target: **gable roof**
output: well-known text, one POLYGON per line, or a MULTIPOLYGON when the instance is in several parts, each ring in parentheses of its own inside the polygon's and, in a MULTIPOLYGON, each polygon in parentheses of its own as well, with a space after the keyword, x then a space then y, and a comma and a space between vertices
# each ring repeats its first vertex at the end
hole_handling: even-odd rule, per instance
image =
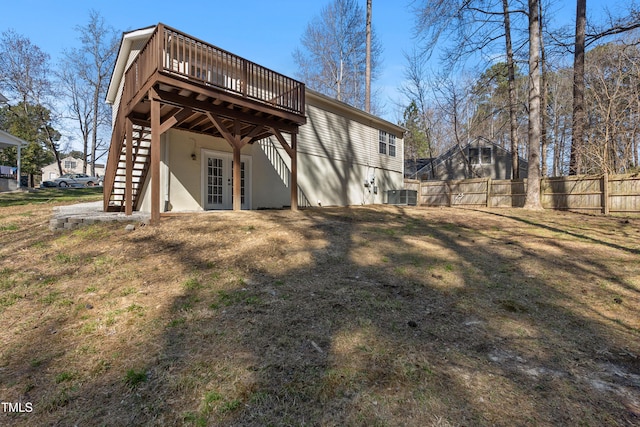
POLYGON ((156 25, 128 32, 123 33, 118 54, 116 60, 107 92, 106 98, 106 102, 110 104, 114 103, 118 93, 119 84, 123 77, 125 72, 132 44, 136 41, 148 39, 153 33, 155 31, 156 25))
POLYGON ((405 176, 409 177, 413 176, 417 176, 417 173, 426 166, 431 164, 431 162, 436 158, 419 158, 415 159, 405 158, 404 163, 404 168, 405 176))

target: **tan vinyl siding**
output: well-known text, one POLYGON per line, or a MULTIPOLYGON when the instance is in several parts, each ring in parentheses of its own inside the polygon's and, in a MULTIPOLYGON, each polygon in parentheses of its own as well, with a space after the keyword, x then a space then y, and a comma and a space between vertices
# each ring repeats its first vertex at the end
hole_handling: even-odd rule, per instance
POLYGON ((298 142, 298 149, 300 153, 314 155, 392 171, 403 172, 403 143, 402 134, 387 123, 371 116, 367 123, 363 118, 345 108, 337 111, 335 105, 329 105, 322 99, 315 99, 309 95, 306 110, 308 118, 307 124, 300 128, 298 142), (379 130, 383 130, 389 134, 396 135, 396 153, 394 157, 378 153, 378 146, 379 130))

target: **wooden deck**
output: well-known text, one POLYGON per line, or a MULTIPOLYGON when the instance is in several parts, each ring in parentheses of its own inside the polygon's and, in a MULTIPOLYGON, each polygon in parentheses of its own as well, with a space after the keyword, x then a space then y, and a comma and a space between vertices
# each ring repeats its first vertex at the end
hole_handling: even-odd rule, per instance
MULTIPOLYGON (((105 179, 104 210, 122 210, 130 212, 138 207, 141 192, 148 173, 151 173, 152 195, 152 222, 159 218, 159 195, 152 189, 159 186, 159 136, 171 128, 225 138, 239 159, 241 147, 273 135, 278 139, 292 158, 292 170, 295 166, 295 149, 298 127, 306 122, 305 111, 305 88, 302 83, 161 24, 159 24, 143 48, 125 72, 123 87, 113 132, 105 179), (291 145, 287 144, 282 133, 291 133, 291 145)), ((234 189, 234 209, 239 209, 239 187, 234 189)), ((296 203, 292 187, 292 209, 296 203)), ((233 182, 240 183, 239 175, 233 182)))

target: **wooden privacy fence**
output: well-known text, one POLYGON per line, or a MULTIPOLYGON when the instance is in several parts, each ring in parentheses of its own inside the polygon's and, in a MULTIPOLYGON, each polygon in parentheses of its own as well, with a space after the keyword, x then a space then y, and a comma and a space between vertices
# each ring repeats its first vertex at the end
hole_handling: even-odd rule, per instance
MULTIPOLYGON (((640 174, 628 175, 611 175, 606 174, 598 176, 576 176, 545 178, 541 179, 541 205, 546 209, 609 213, 640 213, 640 174)), ((493 180, 488 177, 453 181, 429 181, 405 180, 405 188, 418 191, 418 204, 422 206, 504 207, 520 207, 524 206, 527 184, 527 180, 493 180)))

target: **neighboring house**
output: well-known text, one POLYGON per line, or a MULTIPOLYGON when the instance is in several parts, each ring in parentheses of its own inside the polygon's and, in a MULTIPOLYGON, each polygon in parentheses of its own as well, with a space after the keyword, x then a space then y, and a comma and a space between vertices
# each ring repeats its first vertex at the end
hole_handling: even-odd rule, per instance
POLYGON ((425 166, 431 164, 432 158, 425 158, 409 159, 405 158, 404 165, 404 177, 408 179, 417 179, 418 176, 417 173, 419 171, 425 166))
POLYGON ((305 90, 304 84, 158 23, 158 25, 124 34, 107 95, 107 102, 113 105, 113 133, 105 177, 105 210, 130 212, 139 210, 151 212, 151 222, 157 221, 161 212, 221 209, 261 209, 306 206, 348 205, 382 203, 385 191, 403 188, 403 128, 313 91, 305 90))
MULTIPOLYGON (((27 142, 4 131, 0 130, 0 149, 16 146, 17 148, 17 164, 14 172, 14 168, 10 166, 3 166, 0 171, 0 175, 4 175, 0 179, 0 191, 10 191, 15 190, 22 185, 21 184, 17 177, 21 176, 21 148, 28 146, 27 142)), ((0 98, 4 99, 0 93, 0 98)))
MULTIPOLYGON (((479 138, 464 146, 460 147, 456 145, 440 156, 427 162, 410 177, 423 180, 455 180, 475 178, 511 179, 512 171, 512 165, 511 152, 488 140, 479 138)), ((519 156, 519 170, 520 178, 527 178, 528 162, 519 156)))
MULTIPOLYGON (((72 173, 83 173, 84 160, 69 156, 61 159, 61 163, 63 174, 72 173)), ((42 168, 42 181, 52 181, 60 176, 57 163, 54 162, 42 168)), ((105 173, 105 165, 101 164, 95 164, 95 172, 97 177, 103 177, 105 173)), ((90 165, 88 163, 86 173, 91 175, 90 165)))

